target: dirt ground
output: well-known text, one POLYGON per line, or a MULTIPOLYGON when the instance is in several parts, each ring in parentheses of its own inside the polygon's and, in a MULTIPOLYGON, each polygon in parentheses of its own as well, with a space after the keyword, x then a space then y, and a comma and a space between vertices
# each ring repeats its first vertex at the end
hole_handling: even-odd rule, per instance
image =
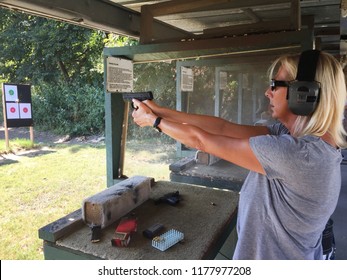
MULTIPOLYGON (((69 135, 56 135, 50 132, 42 131, 38 131, 34 129, 34 143, 39 144, 57 144, 61 143, 76 144, 90 143, 95 144, 100 143, 100 144, 104 143, 105 137, 102 135, 84 136, 71 138, 69 135)), ((30 131, 29 127, 21 127, 19 128, 9 128, 8 133, 10 141, 17 138, 24 139, 30 139, 30 131)), ((5 130, 3 126, 0 126, 0 139, 5 139, 5 130)))
MULTIPOLYGON (((37 156, 43 154, 47 152, 47 150, 51 150, 53 145, 62 143, 67 144, 84 144, 103 145, 105 142, 105 138, 103 135, 99 135, 76 137, 72 138, 67 135, 57 135, 50 132, 42 131, 38 131, 34 129, 34 142, 37 146, 30 150, 21 150, 23 149, 15 150, 10 152, 0 153, 0 166, 8 164, 19 160, 21 156, 30 154, 31 157, 37 156)), ((26 139, 30 140, 30 127, 21 127, 19 128, 8 128, 8 135, 10 144, 11 146, 11 139, 26 139)), ((0 140, 5 139, 5 130, 3 126, 0 126, 0 140)))

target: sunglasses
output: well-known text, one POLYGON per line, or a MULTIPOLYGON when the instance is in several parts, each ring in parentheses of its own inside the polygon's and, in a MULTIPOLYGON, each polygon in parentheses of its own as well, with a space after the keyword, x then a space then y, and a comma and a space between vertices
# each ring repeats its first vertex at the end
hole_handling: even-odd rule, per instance
POLYGON ((271 91, 273 91, 277 88, 275 87, 288 87, 290 83, 291 82, 286 81, 282 81, 273 79, 270 81, 270 85, 271 91))

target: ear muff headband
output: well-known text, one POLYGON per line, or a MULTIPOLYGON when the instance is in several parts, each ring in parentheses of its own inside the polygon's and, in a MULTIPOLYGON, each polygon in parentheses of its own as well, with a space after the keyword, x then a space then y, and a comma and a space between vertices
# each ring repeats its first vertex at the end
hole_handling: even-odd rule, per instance
POLYGON ((315 79, 316 69, 320 53, 320 51, 316 50, 308 50, 301 53, 300 57, 296 79, 298 81, 306 81, 313 82, 315 79))
POLYGON ((315 78, 317 63, 320 55, 320 51, 316 50, 309 50, 301 53, 299 61, 297 74, 296 79, 289 84, 287 97, 289 109, 296 115, 304 115, 304 116, 312 114, 318 105, 320 92, 320 84, 314 80, 315 78))

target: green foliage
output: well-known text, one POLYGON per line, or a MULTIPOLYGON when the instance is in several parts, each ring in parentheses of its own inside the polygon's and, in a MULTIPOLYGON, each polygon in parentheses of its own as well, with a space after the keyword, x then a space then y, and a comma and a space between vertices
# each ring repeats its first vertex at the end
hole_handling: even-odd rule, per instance
POLYGON ((173 61, 172 63, 157 63, 135 64, 134 67, 134 75, 135 79, 134 88, 135 91, 145 91, 149 90, 153 92, 156 101, 161 105, 168 107, 175 108, 176 80, 176 65, 173 61))
POLYGON ((20 12, 0 8, 0 72, 2 76, 2 80, 6 82, 32 84, 33 115, 35 125, 43 129, 73 135, 85 135, 102 132, 104 128, 103 60, 102 52, 107 35, 103 32, 88 29, 58 21, 37 17, 20 12))
MULTIPOLYGON (((175 109, 176 79, 176 73, 175 75, 176 68, 175 63, 149 63, 145 64, 134 64, 134 75, 135 79, 134 86, 134 91, 152 91, 156 102, 160 105, 175 109)), ((141 128, 134 124, 131 117, 131 111, 130 113, 129 120, 128 135, 129 139, 151 139, 160 137, 161 141, 167 143, 172 143, 174 140, 163 134, 159 135, 157 131, 149 127, 145 128, 141 128)))
POLYGON ((101 56, 103 48, 104 33, 53 20, 32 16, 24 13, 11 11, 4 9, 0 9, 0 40, 1 44, 0 53, 0 68, 3 76, 7 81, 15 83, 24 83, 37 84, 40 80, 51 83, 62 81, 73 83, 75 79, 81 79, 85 82, 92 83, 102 81, 102 74, 93 71, 96 61, 101 60, 101 56))
POLYGON ((114 34, 110 33, 109 32, 104 40, 105 47, 114 47, 131 46, 138 45, 138 41, 134 39, 127 37, 114 34))
POLYGON ((71 136, 80 135, 89 135, 99 133, 104 131, 104 98, 103 89, 96 86, 81 84, 68 84, 60 83, 54 86, 43 83, 35 87, 32 94, 33 112, 34 124, 42 129, 54 131, 57 133, 70 134, 71 136))
POLYGON ((192 68, 194 76, 194 91, 191 93, 189 93, 187 111, 190 113, 203 114, 214 115, 214 106, 211 106, 211 104, 214 104, 214 91, 215 75, 215 71, 214 67, 202 66, 196 66, 192 68))
MULTIPOLYGON (((130 38, 88 29, 58 21, 48 19, 0 8, 0 71, 3 81, 13 83, 24 83, 32 85, 32 95, 34 123, 38 128, 73 135, 85 135, 104 132, 103 60, 102 53, 104 46, 110 47, 131 46, 139 43, 135 40, 130 38)), ((157 103, 175 109, 175 82, 175 63, 134 64, 135 91, 152 90, 157 103)), ((129 139, 135 138, 140 139, 157 137, 156 132, 151 129, 140 129, 132 121, 130 116, 129 127, 129 139)), ((161 137, 168 140, 166 136, 161 137)))

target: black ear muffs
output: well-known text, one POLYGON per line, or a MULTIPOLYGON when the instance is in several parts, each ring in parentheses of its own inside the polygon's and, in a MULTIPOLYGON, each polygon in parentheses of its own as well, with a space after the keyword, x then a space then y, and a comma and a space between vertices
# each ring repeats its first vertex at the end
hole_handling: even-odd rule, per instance
POLYGON ((301 115, 305 116, 310 115, 314 112, 318 104, 320 96, 320 83, 315 81, 316 68, 320 53, 320 51, 316 50, 309 50, 301 53, 299 62, 297 75, 295 80, 290 82, 289 84, 287 96, 289 109, 296 115, 301 115))

